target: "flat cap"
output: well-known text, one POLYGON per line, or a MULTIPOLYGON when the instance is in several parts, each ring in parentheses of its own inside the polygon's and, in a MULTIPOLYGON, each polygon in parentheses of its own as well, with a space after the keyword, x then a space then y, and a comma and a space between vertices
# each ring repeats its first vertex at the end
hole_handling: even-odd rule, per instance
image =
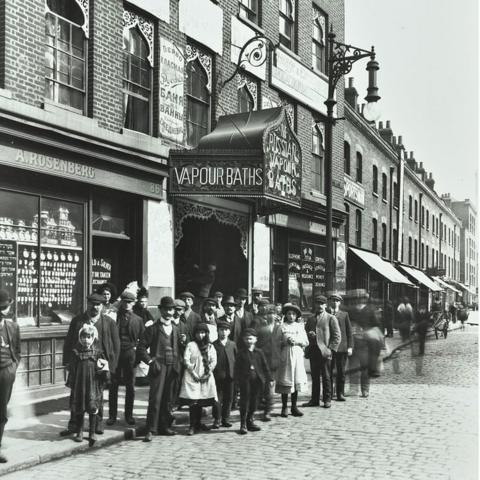
POLYGON ((255 329, 251 328, 246 328, 248 329, 245 329, 242 336, 244 337, 249 336, 253 336, 257 337, 257 333, 255 329))
POLYGON ((195 298, 195 297, 192 292, 184 291, 186 292, 182 292, 179 294, 179 298, 195 298))
POLYGON ((130 302, 134 302, 136 301, 136 297, 132 292, 125 290, 127 291, 122 292, 121 296, 121 300, 127 301, 130 302))
POLYGON ((328 296, 329 300, 343 301, 343 300, 342 296, 337 293, 332 293, 329 297, 328 296))
POLYGON ((105 299, 103 295, 98 293, 93 293, 87 296, 87 300, 89 303, 96 304, 103 304, 105 303, 105 299))
POLYGON ((227 329, 231 330, 232 328, 230 323, 222 320, 222 321, 217 322, 217 329, 227 329))
POLYGON ((320 303, 325 304, 327 303, 327 298, 323 295, 316 295, 314 299, 316 303, 320 303))
POLYGON ((175 299, 174 302, 176 310, 178 308, 186 308, 186 305, 184 301, 180 299, 175 299))

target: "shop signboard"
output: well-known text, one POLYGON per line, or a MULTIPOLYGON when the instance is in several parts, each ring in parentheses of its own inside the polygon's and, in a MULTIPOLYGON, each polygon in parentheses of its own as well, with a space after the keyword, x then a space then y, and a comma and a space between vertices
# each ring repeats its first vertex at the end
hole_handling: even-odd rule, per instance
POLYGON ((184 126, 184 69, 185 62, 183 52, 172 42, 163 37, 160 37, 160 114, 160 134, 162 138, 169 140, 177 144, 183 144, 184 126))
POLYGON ((336 286, 335 290, 339 293, 344 294, 346 291, 346 247, 344 242, 336 241, 336 251, 335 274, 335 282, 336 286))
POLYGON ((344 197, 349 200, 362 207, 364 207, 365 203, 365 191, 363 187, 357 183, 351 180, 349 177, 345 176, 344 179, 344 197))
POLYGON ((0 240, 0 288, 6 290, 9 294, 11 298, 16 298, 16 284, 17 262, 17 252, 16 241, 0 240))
POLYGON ((101 285, 106 282, 110 282, 112 278, 112 260, 109 258, 99 257, 95 258, 95 256, 92 260, 92 283, 93 287, 101 285))

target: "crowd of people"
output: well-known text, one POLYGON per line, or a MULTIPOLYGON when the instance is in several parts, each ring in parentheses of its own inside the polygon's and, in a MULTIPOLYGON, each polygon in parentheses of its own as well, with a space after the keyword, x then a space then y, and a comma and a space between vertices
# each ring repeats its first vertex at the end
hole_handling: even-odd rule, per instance
MULTIPOLYGON (((82 443, 84 439, 84 416, 88 416, 88 440, 92 447, 104 430, 104 422, 110 427, 118 421, 118 396, 120 384, 125 386, 124 420, 128 426, 136 426, 134 415, 136 372, 140 367, 147 372, 149 393, 144 442, 150 442, 154 435, 175 435, 173 411, 188 405, 190 419, 188 436, 206 430, 232 427, 231 410, 238 408, 240 413, 240 434, 259 431, 255 415, 260 408, 262 421, 270 422, 275 394, 281 395, 281 418, 304 416, 298 404, 298 395, 308 387, 304 358, 309 359, 312 386, 310 400, 301 406, 330 408, 333 399, 345 402, 346 365, 348 360, 350 394, 368 398, 371 378, 380 375, 381 350, 385 348, 384 338, 392 335, 395 325, 404 341, 414 332, 419 343, 419 356, 424 353, 425 336, 437 307, 434 301, 431 313, 424 308, 414 309, 406 297, 395 306, 389 301, 384 309, 379 309, 364 290, 351 292, 346 303, 340 294, 315 295, 312 313, 305 316, 295 303, 273 304, 263 297, 261 290, 253 288, 249 304, 247 289, 239 289, 233 297, 217 292, 199 304, 192 292, 181 292, 176 300, 165 295, 158 304, 158 314, 148 307, 148 293, 144 288, 126 288, 118 298, 113 284, 105 283, 87 298, 87 311, 73 318, 64 342, 63 361, 67 374, 66 384, 70 389, 70 417, 67 428, 60 433, 82 443), (108 388, 108 418, 104 413, 104 392, 108 388), (203 418, 209 405, 212 413, 211 425, 203 418)), ((7 416, 7 407, 20 357, 20 333, 16 322, 7 319, 13 301, 5 291, 0 290, 0 447, 7 416)), ((0 462, 7 461, 0 451, 0 462)))

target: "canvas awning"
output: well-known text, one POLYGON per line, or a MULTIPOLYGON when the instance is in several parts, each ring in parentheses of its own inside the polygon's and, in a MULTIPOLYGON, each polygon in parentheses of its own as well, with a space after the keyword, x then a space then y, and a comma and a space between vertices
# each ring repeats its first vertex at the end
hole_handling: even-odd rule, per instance
POLYGON ((446 289, 449 289, 457 293, 460 293, 460 291, 456 289, 456 288, 442 280, 441 278, 434 276, 432 277, 434 280, 439 286, 440 286, 446 289))
POLYGON ((398 265, 402 270, 413 278, 419 283, 423 285, 431 290, 435 292, 439 292, 444 290, 439 286, 424 273, 420 270, 412 267, 408 267, 403 265, 398 265))
POLYGON ((413 286, 412 282, 411 282, 388 262, 382 259, 378 254, 350 247, 348 249, 363 261, 372 269, 381 275, 388 281, 392 283, 399 283, 413 286))

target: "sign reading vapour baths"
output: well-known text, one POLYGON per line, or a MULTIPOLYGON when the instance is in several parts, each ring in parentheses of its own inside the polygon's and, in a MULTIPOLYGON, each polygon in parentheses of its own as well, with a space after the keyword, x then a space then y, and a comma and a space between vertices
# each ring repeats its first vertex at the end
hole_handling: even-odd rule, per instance
MULTIPOLYGON (((215 137, 215 147, 171 152, 170 194, 179 196, 200 195, 239 197, 260 197, 300 206, 302 158, 299 142, 290 127, 283 109, 279 108, 270 110, 275 114, 272 121, 251 126, 255 120, 248 120, 248 130, 242 131, 242 123, 238 118, 232 119, 236 134, 245 135, 245 145, 251 148, 231 148, 231 132, 226 131, 223 138, 223 132, 214 131, 210 135, 215 137)), ((202 140, 202 145, 209 145, 209 135, 202 140)))

